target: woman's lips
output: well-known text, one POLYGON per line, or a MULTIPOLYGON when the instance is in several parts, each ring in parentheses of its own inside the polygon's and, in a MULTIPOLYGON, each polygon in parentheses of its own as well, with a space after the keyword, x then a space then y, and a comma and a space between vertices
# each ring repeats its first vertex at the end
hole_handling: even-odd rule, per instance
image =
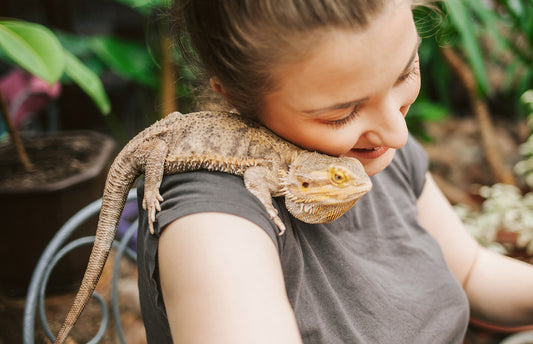
POLYGON ((375 159, 379 157, 385 153, 388 149, 387 147, 374 147, 372 148, 355 148, 351 150, 355 155, 361 158, 366 159, 375 159))

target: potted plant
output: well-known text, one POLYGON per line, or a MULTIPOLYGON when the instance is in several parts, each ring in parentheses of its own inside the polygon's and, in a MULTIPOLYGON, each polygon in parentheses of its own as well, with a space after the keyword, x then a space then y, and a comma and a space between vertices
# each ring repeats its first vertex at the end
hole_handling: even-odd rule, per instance
MULTIPOLYGON (((15 20, 0 21, 0 59, 24 71, 16 71, 9 77, 26 77, 29 93, 23 94, 16 99, 5 97, 15 86, 0 87, 0 113, 11 138, 0 141, 0 204, 4 217, 2 239, 0 243, 1 274, 0 291, 10 296, 19 296, 24 294, 33 269, 43 249, 54 234, 66 220, 85 205, 101 196, 107 168, 114 154, 114 140, 97 132, 60 132, 50 135, 27 137, 20 135, 17 127, 20 111, 25 101, 32 101, 32 95, 43 95, 53 98, 58 96, 59 80, 63 77, 69 78, 79 85, 96 104, 102 114, 110 113, 110 104, 100 79, 77 58, 61 45, 54 33, 42 25, 15 20), (58 174, 51 178, 49 171, 58 174), (61 173, 59 167, 66 167, 61 173)), ((57 283, 51 285, 64 286, 75 283, 79 276, 72 274, 73 269, 82 272, 87 262, 84 258, 68 257, 54 276, 57 283)), ((85 231, 93 234, 95 226, 89 224, 85 231)))

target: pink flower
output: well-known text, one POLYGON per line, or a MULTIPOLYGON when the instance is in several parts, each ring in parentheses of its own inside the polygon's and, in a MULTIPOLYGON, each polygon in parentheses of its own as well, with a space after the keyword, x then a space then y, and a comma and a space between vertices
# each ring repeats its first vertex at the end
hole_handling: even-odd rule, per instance
POLYGON ((58 81, 51 85, 45 81, 26 72, 20 69, 14 69, 0 79, 0 89, 6 102, 15 126, 20 129, 25 122, 30 119, 49 104, 53 100, 59 96, 61 91, 61 86, 58 81))

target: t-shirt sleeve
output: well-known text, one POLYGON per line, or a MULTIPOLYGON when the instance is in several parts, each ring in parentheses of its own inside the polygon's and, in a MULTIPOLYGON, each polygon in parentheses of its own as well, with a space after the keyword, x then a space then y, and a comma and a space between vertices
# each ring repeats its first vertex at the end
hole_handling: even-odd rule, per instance
POLYGON ((421 195, 423 189, 426 181, 426 174, 428 170, 429 162, 427 154, 421 145, 417 142, 415 138, 409 135, 406 145, 399 150, 398 151, 395 158, 395 163, 401 170, 408 182, 417 198, 421 195))
POLYGON ((194 172, 174 174, 165 176, 160 189, 161 194, 164 200, 161 205, 162 209, 156 214, 157 222, 154 227, 156 235, 160 235, 167 225, 175 220, 190 214, 205 212, 217 212, 230 214, 245 218, 265 230, 277 245, 277 227, 270 219, 264 207, 256 197, 245 188, 242 177, 224 173, 201 171, 194 172))

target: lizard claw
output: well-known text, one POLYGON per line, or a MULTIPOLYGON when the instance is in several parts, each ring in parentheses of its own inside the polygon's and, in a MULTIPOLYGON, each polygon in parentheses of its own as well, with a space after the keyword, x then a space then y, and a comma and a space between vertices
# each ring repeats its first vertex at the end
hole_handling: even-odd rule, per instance
POLYGON ((143 209, 147 210, 148 223, 150 232, 152 235, 155 233, 153 223, 157 221, 156 216, 157 211, 161 211, 161 207, 160 203, 165 199, 160 195, 158 190, 153 191, 145 191, 145 193, 142 205, 143 205, 143 209))
POLYGON ((270 216, 271 220, 276 224, 279 230, 279 231, 278 235, 281 236, 285 233, 286 229, 285 225, 284 224, 280 218, 276 209, 272 206, 270 210, 269 208, 267 211, 270 216))
POLYGON ((155 234, 154 226, 152 221, 150 220, 148 220, 148 223, 150 234, 153 235, 155 234))
POLYGON ((283 223, 279 217, 277 216, 274 218, 273 219, 274 223, 277 225, 280 231, 279 231, 278 235, 281 236, 285 233, 286 229, 285 225, 283 223))

